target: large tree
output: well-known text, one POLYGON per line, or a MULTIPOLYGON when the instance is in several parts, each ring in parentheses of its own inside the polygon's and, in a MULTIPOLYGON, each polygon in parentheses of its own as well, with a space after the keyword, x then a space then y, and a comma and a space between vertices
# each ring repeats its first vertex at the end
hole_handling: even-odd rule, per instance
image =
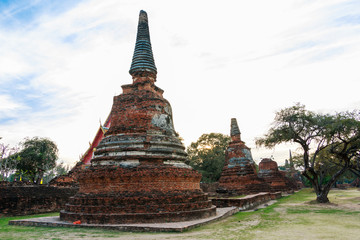
POLYGON ((41 179, 46 171, 53 169, 56 165, 56 161, 58 157, 58 149, 56 144, 52 141, 46 138, 35 137, 31 139, 27 137, 21 144, 22 150, 18 154, 19 158, 17 166, 17 170, 22 174, 30 178, 33 183, 39 184, 41 179))
POLYGON ((273 125, 265 136, 256 140, 257 145, 271 148, 278 144, 286 142, 292 142, 298 144, 302 150, 303 171, 302 175, 310 181, 315 191, 317 196, 316 200, 321 203, 329 202, 328 195, 331 187, 341 175, 350 169, 357 170, 357 159, 359 158, 360 140, 360 124, 358 112, 348 112, 333 114, 320 114, 306 110, 304 105, 296 104, 297 105, 278 111, 276 115, 273 125), (330 179, 325 183, 323 180, 324 170, 336 166, 336 170, 332 169, 330 179))
POLYGON ((216 182, 220 177, 222 169, 224 165, 225 151, 230 141, 230 137, 226 135, 219 133, 202 134, 197 141, 192 143, 187 149, 187 151, 190 160, 189 164, 195 169, 202 173, 202 182, 216 182))

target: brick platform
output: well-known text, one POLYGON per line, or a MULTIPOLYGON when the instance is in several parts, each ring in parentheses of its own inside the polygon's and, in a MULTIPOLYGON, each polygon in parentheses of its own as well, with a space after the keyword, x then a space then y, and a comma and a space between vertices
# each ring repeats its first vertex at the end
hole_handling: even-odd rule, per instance
POLYGON ((212 200, 213 204, 217 206, 218 208, 231 207, 238 207, 240 212, 241 211, 248 210, 256 207, 267 202, 281 198, 281 192, 278 192, 274 193, 261 193, 250 195, 240 198, 213 198, 212 200))
POLYGON ((92 228, 99 228, 124 231, 151 232, 169 232, 173 231, 177 232, 181 232, 230 216, 240 211, 248 211, 255 208, 258 209, 263 208, 276 202, 276 200, 282 196, 281 192, 275 193, 261 193, 250 195, 240 198, 216 198, 212 199, 213 204, 217 206, 215 216, 189 221, 176 222, 156 223, 123 224, 86 224, 88 223, 75 224, 64 221, 61 221, 59 217, 46 217, 9 221, 9 225, 36 226, 59 227, 69 227, 92 228))
POLYGON ((217 208, 216 215, 211 217, 189 221, 183 222, 160 223, 134 224, 88 224, 84 223, 80 224, 75 224, 64 221, 61 221, 59 217, 44 217, 28 219, 19 220, 15 220, 9 221, 9 225, 33 226, 58 227, 66 227, 89 228, 99 228, 106 229, 123 231, 150 232, 181 232, 209 223, 213 222, 232 215, 239 211, 237 207, 228 207, 226 208, 217 208))

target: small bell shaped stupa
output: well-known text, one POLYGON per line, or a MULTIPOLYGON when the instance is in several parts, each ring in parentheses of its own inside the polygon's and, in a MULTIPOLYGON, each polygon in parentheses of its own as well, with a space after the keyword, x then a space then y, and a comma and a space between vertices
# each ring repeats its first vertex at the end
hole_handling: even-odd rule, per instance
POLYGON ((256 171, 255 162, 253 161, 250 149, 245 144, 241 139, 240 132, 236 119, 232 117, 231 122, 231 131, 230 129, 231 140, 225 154, 225 162, 220 179, 219 180, 219 185, 217 191, 218 193, 222 193, 230 195, 238 195, 256 193, 261 192, 265 192, 269 191, 269 187, 264 180, 258 177, 256 171))
POLYGON ((111 125, 96 149, 90 166, 79 174, 78 180, 80 185, 79 192, 72 198, 60 214, 61 220, 73 222, 79 220, 83 223, 111 224, 120 223, 141 223, 186 221, 215 215, 216 209, 206 195, 200 188, 201 175, 183 162, 187 159, 187 154, 174 128, 171 107, 168 101, 162 97, 163 91, 154 84, 156 80, 157 72, 152 52, 148 24, 147 12, 140 12, 136 43, 130 71, 133 80, 132 84, 122 85, 123 93, 114 97, 111 115, 111 125))

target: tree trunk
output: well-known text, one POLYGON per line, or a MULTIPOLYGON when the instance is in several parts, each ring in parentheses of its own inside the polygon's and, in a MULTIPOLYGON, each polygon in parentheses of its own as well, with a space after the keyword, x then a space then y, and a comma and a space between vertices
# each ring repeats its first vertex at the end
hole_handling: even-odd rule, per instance
POLYGON ((346 171, 347 167, 346 165, 345 167, 344 167, 331 177, 330 181, 322 188, 321 186, 321 182, 318 189, 315 189, 317 195, 317 199, 316 199, 318 203, 328 203, 329 201, 328 197, 327 197, 330 190, 334 183, 336 183, 336 180, 346 171))
POLYGON ((316 201, 319 203, 328 203, 329 201, 328 196, 329 190, 323 189, 325 190, 321 190, 319 194, 318 192, 317 195, 316 201))

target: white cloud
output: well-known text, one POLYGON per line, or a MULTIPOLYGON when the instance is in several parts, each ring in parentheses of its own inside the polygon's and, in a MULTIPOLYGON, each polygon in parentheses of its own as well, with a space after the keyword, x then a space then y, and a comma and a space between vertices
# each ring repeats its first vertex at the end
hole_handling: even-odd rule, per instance
POLYGON ((4 95, 0 95, 0 114, 8 114, 14 111, 23 107, 22 105, 14 101, 10 96, 4 95))

